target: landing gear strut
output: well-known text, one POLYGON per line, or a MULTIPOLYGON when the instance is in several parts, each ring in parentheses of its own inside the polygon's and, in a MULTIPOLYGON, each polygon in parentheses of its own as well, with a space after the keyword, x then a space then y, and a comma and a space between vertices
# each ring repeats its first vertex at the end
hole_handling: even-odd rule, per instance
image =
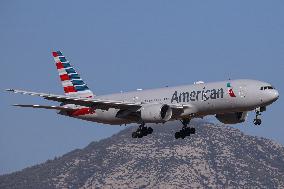
POLYGON ((153 130, 151 127, 145 127, 145 123, 142 123, 135 132, 132 133, 132 138, 142 138, 143 136, 147 136, 148 134, 152 134, 153 130))
POLYGON ((262 120, 260 119, 261 113, 261 108, 257 108, 255 109, 256 115, 256 116, 253 122, 255 125, 261 125, 262 120))
POLYGON ((183 126, 181 130, 175 133, 175 138, 177 139, 182 138, 183 140, 186 136, 190 136, 190 134, 195 134, 195 128, 189 127, 188 126, 188 125, 190 121, 190 119, 184 119, 180 122, 182 122, 183 126))

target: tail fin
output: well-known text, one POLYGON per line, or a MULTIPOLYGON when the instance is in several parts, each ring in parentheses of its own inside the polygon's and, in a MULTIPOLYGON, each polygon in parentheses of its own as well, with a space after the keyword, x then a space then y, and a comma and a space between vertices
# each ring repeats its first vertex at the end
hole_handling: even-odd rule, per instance
POLYGON ((81 78, 79 75, 66 59, 60 51, 55 51, 57 52, 52 52, 57 69, 58 70, 62 85, 64 89, 65 95, 69 96, 84 97, 92 98, 94 95, 92 91, 88 88, 86 84, 81 78))

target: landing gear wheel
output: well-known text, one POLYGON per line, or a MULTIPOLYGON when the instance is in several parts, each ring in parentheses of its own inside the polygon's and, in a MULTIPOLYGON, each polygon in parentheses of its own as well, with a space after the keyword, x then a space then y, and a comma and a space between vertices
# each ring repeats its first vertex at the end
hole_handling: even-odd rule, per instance
POLYGON ((254 119, 254 124, 257 125, 261 125, 262 122, 261 119, 254 119))
POLYGON ((261 114, 261 108, 258 108, 254 111, 256 112, 256 116, 253 122, 255 125, 261 125, 262 121, 260 118, 261 114))
POLYGON ((195 130, 196 132, 195 128, 190 128, 190 134, 195 134, 195 130))
POLYGON ((176 132, 175 135, 175 139, 179 139, 181 137, 181 133, 180 132, 176 132))
POLYGON ((133 132, 132 134, 132 138, 137 138, 138 136, 137 132, 133 132))
POLYGON ((153 133, 153 129, 150 127, 145 127, 145 125, 146 124, 142 123, 135 132, 132 133, 132 138, 141 138, 148 135, 148 134, 152 134, 153 133))
POLYGON ((188 127, 188 125, 190 121, 190 119, 184 119, 181 121, 183 125, 183 127, 180 131, 175 133, 175 137, 176 139, 180 138, 184 139, 186 136, 190 136, 190 134, 195 134, 195 129, 196 128, 188 127))
POLYGON ((184 128, 182 129, 182 133, 186 138, 186 136, 190 136, 191 132, 191 128, 189 127, 184 128))
POLYGON ((153 133, 153 129, 150 127, 148 127, 147 130, 148 134, 152 134, 153 133))
POLYGON ((148 128, 146 127, 142 127, 141 132, 142 137, 141 138, 144 136, 147 136, 148 134, 148 128))
POLYGON ((144 135, 145 137, 144 133, 140 132, 138 134, 138 138, 142 138, 144 135))

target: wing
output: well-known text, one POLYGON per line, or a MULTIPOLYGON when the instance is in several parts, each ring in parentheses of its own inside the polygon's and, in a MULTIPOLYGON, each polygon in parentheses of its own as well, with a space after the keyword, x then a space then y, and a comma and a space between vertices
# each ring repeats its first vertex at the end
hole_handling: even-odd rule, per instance
MULTIPOLYGON (((139 110, 145 103, 138 103, 123 101, 119 101, 107 100, 88 98, 74 97, 62 95, 59 95, 43 93, 32 92, 20 90, 10 89, 6 89, 6 91, 34 96, 39 96, 44 98, 45 99, 58 102, 69 104, 73 104, 88 107, 90 107, 94 109, 100 109, 107 110, 110 108, 114 108, 122 110, 119 114, 118 116, 122 118, 126 118, 139 110)), ((181 115, 187 115, 196 113, 196 109, 193 107, 189 105, 171 104, 167 104, 172 108, 173 112, 173 118, 177 118, 181 115)), ((69 108, 62 106, 52 106, 30 105, 21 105, 17 104, 13 106, 26 107, 37 108, 52 109, 70 111, 75 109, 69 108)))
POLYGON ((138 110, 142 105, 141 103, 137 103, 122 101, 117 101, 105 100, 89 98, 84 98, 72 97, 63 95, 59 95, 43 93, 32 92, 20 90, 10 89, 6 89, 6 91, 16 93, 42 97, 45 99, 53 101, 68 103, 82 106, 91 107, 95 109, 100 109, 107 110, 110 108, 125 109, 134 110, 138 110))
POLYGON ((23 107, 37 108, 42 109, 48 109, 59 110, 62 111, 60 110, 69 111, 77 110, 72 108, 61 106, 52 106, 36 105, 29 105, 19 104, 15 104, 12 106, 23 107))

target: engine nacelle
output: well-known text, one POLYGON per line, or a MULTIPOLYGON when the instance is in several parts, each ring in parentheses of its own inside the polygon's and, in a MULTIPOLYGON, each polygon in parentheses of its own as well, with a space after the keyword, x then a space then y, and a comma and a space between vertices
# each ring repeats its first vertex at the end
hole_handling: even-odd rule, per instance
POLYGON ((165 122, 171 119, 172 115, 172 110, 170 106, 163 104, 152 104, 150 105, 145 105, 140 109, 141 113, 141 117, 142 121, 146 122, 147 123, 160 123, 165 122))
POLYGON ((234 112, 234 113, 218 114, 216 116, 217 119, 221 122, 225 124, 235 124, 243 122, 246 120, 248 113, 246 112, 234 112))

